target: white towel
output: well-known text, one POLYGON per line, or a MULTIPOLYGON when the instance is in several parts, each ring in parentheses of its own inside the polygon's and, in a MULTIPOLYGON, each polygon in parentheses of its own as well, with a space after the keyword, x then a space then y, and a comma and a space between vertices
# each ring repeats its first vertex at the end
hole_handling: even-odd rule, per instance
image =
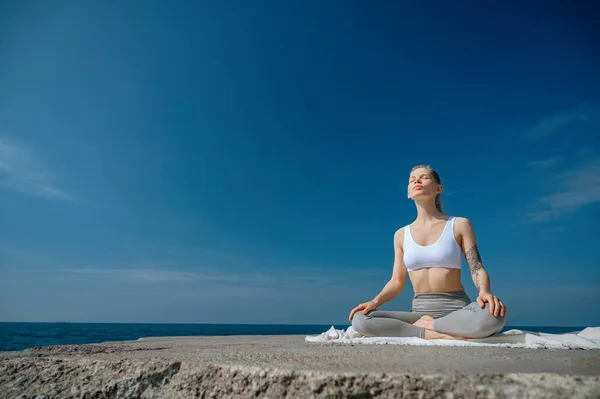
POLYGON ((332 326, 329 330, 317 335, 310 335, 305 337, 305 342, 355 344, 384 344, 428 346, 467 346, 503 347, 545 349, 600 349, 600 327, 589 327, 577 333, 553 334, 525 331, 514 329, 485 338, 481 339, 455 340, 427 340, 419 338, 379 337, 366 337, 357 332, 350 326, 345 331, 337 329, 332 326))

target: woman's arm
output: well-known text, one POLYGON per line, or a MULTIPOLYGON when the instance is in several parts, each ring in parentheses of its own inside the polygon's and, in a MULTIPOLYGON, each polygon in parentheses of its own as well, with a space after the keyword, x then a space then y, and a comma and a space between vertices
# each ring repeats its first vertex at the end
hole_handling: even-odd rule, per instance
POLYGON ((496 316, 504 316, 506 313, 506 308, 502 302, 495 296, 491 294, 491 284, 489 276, 483 265, 476 242, 476 238, 473 226, 469 220, 465 218, 456 218, 456 226, 462 239, 462 249, 469 267, 474 285, 478 289, 479 293, 477 300, 478 304, 483 308, 487 301, 490 305, 490 312, 496 316))
POLYGON ((403 260, 403 250, 401 244, 403 241, 403 229, 399 229, 394 236, 394 262, 392 276, 391 278, 377 296, 372 300, 359 305, 352 310, 349 316, 349 320, 351 321, 355 313, 362 310, 364 315, 396 297, 402 290, 406 282, 407 270, 403 260))
POLYGON ((381 291, 372 301, 377 307, 395 298, 403 289, 406 282, 407 274, 407 270, 403 260, 403 249, 401 244, 403 241, 404 234, 403 229, 399 229, 394 236, 394 259, 393 270, 391 278, 381 291))

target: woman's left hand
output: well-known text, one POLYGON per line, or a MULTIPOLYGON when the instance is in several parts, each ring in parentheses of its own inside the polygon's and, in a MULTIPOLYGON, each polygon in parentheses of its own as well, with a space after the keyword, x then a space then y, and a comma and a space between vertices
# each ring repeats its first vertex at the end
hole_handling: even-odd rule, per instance
POLYGON ((496 317, 501 316, 505 316, 507 312, 505 305, 499 300, 499 298, 489 292, 480 292, 477 298, 477 302, 480 307, 484 308, 486 302, 490 304, 490 313, 496 317))

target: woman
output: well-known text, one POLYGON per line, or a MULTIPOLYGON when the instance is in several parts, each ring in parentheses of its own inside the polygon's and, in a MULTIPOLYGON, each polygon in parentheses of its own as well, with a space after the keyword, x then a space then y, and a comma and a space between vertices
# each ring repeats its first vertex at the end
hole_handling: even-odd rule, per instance
POLYGON ((448 216, 443 213, 440 198, 443 188, 438 174, 428 165, 418 165, 411 170, 408 185, 408 198, 415 202, 417 209, 417 218, 413 223, 398 230, 394 236, 394 248, 395 256, 392 277, 382 290, 373 300, 359 305, 352 310, 349 317, 354 329, 365 336, 406 337, 417 337, 427 339, 452 339, 483 338, 501 331, 505 324, 506 306, 491 292, 490 279, 482 263, 477 247, 473 228, 468 219, 448 216), (403 289, 408 274, 415 292, 412 303, 412 312, 375 310, 380 306, 396 297, 403 289), (461 283, 461 266, 464 253, 474 283, 479 292, 476 302, 471 302, 461 283))

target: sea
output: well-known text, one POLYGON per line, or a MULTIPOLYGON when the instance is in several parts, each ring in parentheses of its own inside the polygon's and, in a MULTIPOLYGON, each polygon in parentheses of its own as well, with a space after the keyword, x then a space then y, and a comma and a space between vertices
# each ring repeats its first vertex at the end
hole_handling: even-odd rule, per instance
MULTIPOLYGON (((69 322, 55 323, 48 323, 0 322, 0 351, 17 351, 34 347, 56 345, 98 343, 112 341, 125 341, 136 340, 143 337, 186 336, 218 336, 241 335, 312 335, 319 334, 329 329, 332 325, 254 324, 173 324, 127 323, 73 323, 69 322)), ((556 334, 580 331, 585 327, 514 326, 506 326, 503 331, 514 329, 556 334)), ((337 329, 346 329, 349 325, 333 325, 337 329)))

